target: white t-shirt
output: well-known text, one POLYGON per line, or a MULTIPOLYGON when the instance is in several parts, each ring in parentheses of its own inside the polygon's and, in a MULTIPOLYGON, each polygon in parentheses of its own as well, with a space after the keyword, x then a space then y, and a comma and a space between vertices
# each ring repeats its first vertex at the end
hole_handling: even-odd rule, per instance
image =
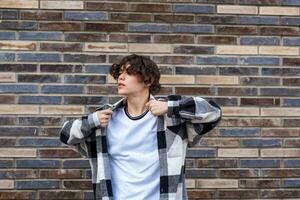
POLYGON ((157 147, 157 117, 153 115, 150 111, 144 113, 138 117, 132 118, 128 113, 126 107, 122 107, 114 111, 108 125, 107 140, 108 138, 108 151, 110 158, 110 164, 112 176, 112 184, 114 200, 155 200, 159 199, 159 186, 160 180, 159 163, 159 159, 157 147))

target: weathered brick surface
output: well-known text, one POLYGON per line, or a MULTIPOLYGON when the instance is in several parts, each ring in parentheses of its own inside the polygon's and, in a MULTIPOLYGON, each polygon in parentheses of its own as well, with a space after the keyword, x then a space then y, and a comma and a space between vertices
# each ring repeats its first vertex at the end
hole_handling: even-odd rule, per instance
POLYGON ((300 0, 197 0, 151 0, 137 1, 47 0, 0 0, 0 181, 0 199, 92 199, 91 173, 88 160, 81 158, 78 153, 59 142, 58 130, 66 119, 73 119, 93 111, 99 104, 112 103, 119 99, 115 80, 108 74, 111 64, 118 61, 124 56, 133 53, 149 56, 157 63, 161 72, 161 80, 162 88, 159 94, 163 96, 173 93, 184 95, 200 96, 209 100, 215 100, 223 109, 223 118, 218 127, 203 137, 201 141, 187 151, 186 172, 189 199, 300 199, 300 128, 300 78, 300 61, 299 57, 300 35, 300 0))

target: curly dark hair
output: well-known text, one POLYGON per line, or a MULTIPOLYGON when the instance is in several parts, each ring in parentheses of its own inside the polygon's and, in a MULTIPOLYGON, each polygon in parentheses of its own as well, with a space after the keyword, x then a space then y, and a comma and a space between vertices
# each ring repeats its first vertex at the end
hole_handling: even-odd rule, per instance
POLYGON ((114 63, 111 67, 109 72, 112 77, 116 80, 117 80, 123 69, 129 64, 131 65, 126 69, 126 72, 130 75, 138 75, 140 81, 145 83, 146 84, 151 83, 149 90, 150 94, 156 94, 160 91, 161 86, 159 82, 160 76, 160 72, 158 67, 154 61, 153 61, 149 58, 144 56, 134 54, 126 56, 119 62, 121 63, 114 63))

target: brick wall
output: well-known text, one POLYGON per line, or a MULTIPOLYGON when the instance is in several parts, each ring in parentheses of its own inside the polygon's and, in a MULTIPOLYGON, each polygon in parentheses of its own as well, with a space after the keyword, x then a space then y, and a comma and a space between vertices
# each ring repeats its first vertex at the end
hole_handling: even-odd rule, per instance
POLYGON ((125 55, 135 53, 149 56, 158 63, 162 73, 161 81, 163 85, 160 95, 175 93, 183 95, 196 95, 215 100, 223 107, 224 117, 218 128, 206 135, 200 143, 188 151, 186 175, 190 199, 247 199, 300 198, 300 97, 300 60, 299 56, 300 34, 300 0, 195 0, 127 1, 59 0, 0 0, 0 7, 0 155, 0 199, 91 199, 90 171, 88 161, 83 159, 75 152, 58 142, 58 131, 65 120, 83 115, 91 111, 100 104, 107 102, 114 103, 118 98, 115 82, 107 75, 110 65, 125 55))

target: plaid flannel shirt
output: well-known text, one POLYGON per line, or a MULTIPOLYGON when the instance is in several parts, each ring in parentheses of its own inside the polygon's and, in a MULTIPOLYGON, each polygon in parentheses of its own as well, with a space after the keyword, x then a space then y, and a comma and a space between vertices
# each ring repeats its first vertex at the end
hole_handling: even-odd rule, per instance
MULTIPOLYGON (((220 120, 222 113, 220 107, 212 101, 207 101, 200 97, 191 97, 176 95, 170 95, 166 97, 158 99, 150 94, 150 99, 162 100, 168 102, 168 111, 165 115, 158 116, 157 129, 157 149, 159 154, 160 174, 160 200, 188 200, 184 177, 185 173, 185 160, 187 147, 198 143, 202 135, 214 128, 220 120)), ((89 158, 92 172, 92 179, 94 195, 94 199, 101 200, 109 200, 113 199, 110 167, 106 136, 106 127, 101 127, 95 111, 87 116, 65 122, 60 132, 60 140, 64 143, 71 146, 83 156, 89 158)), ((112 107, 113 112, 117 108, 124 105, 126 98, 124 98, 112 105, 107 104, 97 109, 100 110, 112 107)))

